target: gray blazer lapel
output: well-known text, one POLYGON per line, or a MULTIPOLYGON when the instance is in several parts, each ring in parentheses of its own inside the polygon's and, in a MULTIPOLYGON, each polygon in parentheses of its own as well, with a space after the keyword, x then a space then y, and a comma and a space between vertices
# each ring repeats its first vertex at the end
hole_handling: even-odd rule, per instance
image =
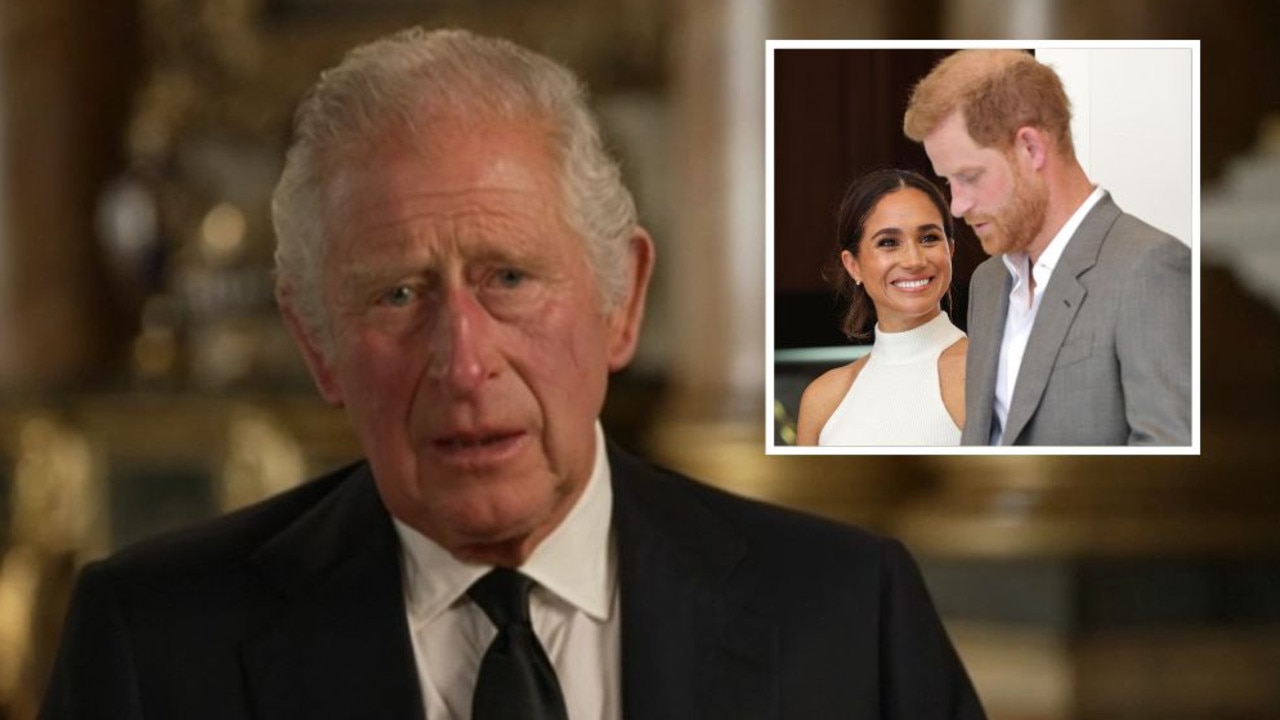
POLYGON ((981 265, 975 272, 970 285, 970 300, 967 329, 969 344, 966 361, 966 415, 961 441, 963 445, 987 445, 990 438, 999 354, 1008 306, 1008 297, 1011 287, 1011 276, 998 256, 981 265))
POLYGON ((275 620, 245 646, 242 653, 249 690, 258 716, 265 719, 386 717, 391 718, 422 718, 423 708, 401 592, 398 544, 392 524, 375 491, 367 466, 361 466, 331 497, 256 552, 253 560, 264 576, 281 593, 281 606, 275 620))
MULTIPOLYGON (((1080 278, 1095 265, 1105 236, 1121 213, 1107 193, 1085 217, 1058 261, 1041 301, 1018 375, 1003 438, 1004 444, 1013 444, 1038 408, 1053 370, 1073 322, 1088 292, 1080 278)), ((1084 344, 1088 339, 1078 339, 1084 344)))
POLYGON ((743 542, 722 519, 703 508, 688 493, 673 485, 686 482, 668 477, 612 447, 610 457, 615 490, 614 515, 621 589, 623 717, 632 720, 648 718, 717 718, 749 720, 777 717, 776 633, 759 619, 729 589, 732 573, 744 556, 743 542))

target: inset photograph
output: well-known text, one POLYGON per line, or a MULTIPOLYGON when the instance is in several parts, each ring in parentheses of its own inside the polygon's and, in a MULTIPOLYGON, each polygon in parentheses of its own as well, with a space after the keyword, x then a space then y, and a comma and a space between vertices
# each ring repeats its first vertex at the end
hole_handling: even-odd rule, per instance
POLYGON ((856 41, 770 41, 767 46, 767 364, 771 453, 1106 454, 1199 454, 1199 43, 1179 42, 1053 41, 968 43, 856 41))

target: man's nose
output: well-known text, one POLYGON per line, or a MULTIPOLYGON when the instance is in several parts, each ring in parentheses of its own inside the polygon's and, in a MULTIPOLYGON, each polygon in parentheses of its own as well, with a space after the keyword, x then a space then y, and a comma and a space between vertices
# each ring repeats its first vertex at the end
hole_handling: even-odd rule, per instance
POLYGON ((468 288, 456 288, 448 291, 434 318, 430 354, 429 377, 443 387, 449 395, 465 396, 475 392, 498 371, 498 354, 493 333, 493 321, 484 307, 468 288))
POLYGON ((950 206, 951 214, 956 218, 962 218, 972 207, 972 202, 967 193, 953 185, 951 189, 951 201, 950 206))

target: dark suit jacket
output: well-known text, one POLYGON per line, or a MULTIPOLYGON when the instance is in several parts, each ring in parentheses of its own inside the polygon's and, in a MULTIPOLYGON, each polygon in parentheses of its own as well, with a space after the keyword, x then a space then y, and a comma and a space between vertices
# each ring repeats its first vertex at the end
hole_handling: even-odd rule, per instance
MULTIPOLYGON (((1187 245, 1123 212, 1106 193, 1083 220, 1056 265, 1044 292, 1017 379, 1002 440, 1004 445, 1189 445, 1191 441, 1191 256, 1187 245)), ((962 445, 987 445, 995 418, 993 406, 999 356, 1013 281, 999 254, 978 266, 971 279, 968 324, 969 343, 966 367, 966 417, 962 445)))
MULTIPOLYGON (((233 719, 422 718, 423 709, 403 604, 397 537, 365 465, 357 465, 191 531, 136 547, 85 569, 77 586, 42 718, 233 719)), ((980 718, 983 711, 932 607, 917 570, 901 545, 863 532, 737 498, 650 466, 611 447, 621 600, 623 714, 627 719, 980 718)))

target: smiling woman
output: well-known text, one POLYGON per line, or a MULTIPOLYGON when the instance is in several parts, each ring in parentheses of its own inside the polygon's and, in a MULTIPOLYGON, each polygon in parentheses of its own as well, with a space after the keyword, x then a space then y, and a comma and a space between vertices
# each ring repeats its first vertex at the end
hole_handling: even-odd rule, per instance
POLYGON ((843 272, 836 283, 840 296, 850 298, 842 329, 851 339, 875 334, 872 352, 847 365, 830 370, 812 382, 802 396, 797 427, 797 443, 803 445, 958 445, 963 418, 964 359, 968 340, 941 309, 941 299, 949 293, 955 245, 952 220, 946 202, 933 184, 913 171, 881 170, 864 176, 848 188, 839 211, 837 236, 843 272))

